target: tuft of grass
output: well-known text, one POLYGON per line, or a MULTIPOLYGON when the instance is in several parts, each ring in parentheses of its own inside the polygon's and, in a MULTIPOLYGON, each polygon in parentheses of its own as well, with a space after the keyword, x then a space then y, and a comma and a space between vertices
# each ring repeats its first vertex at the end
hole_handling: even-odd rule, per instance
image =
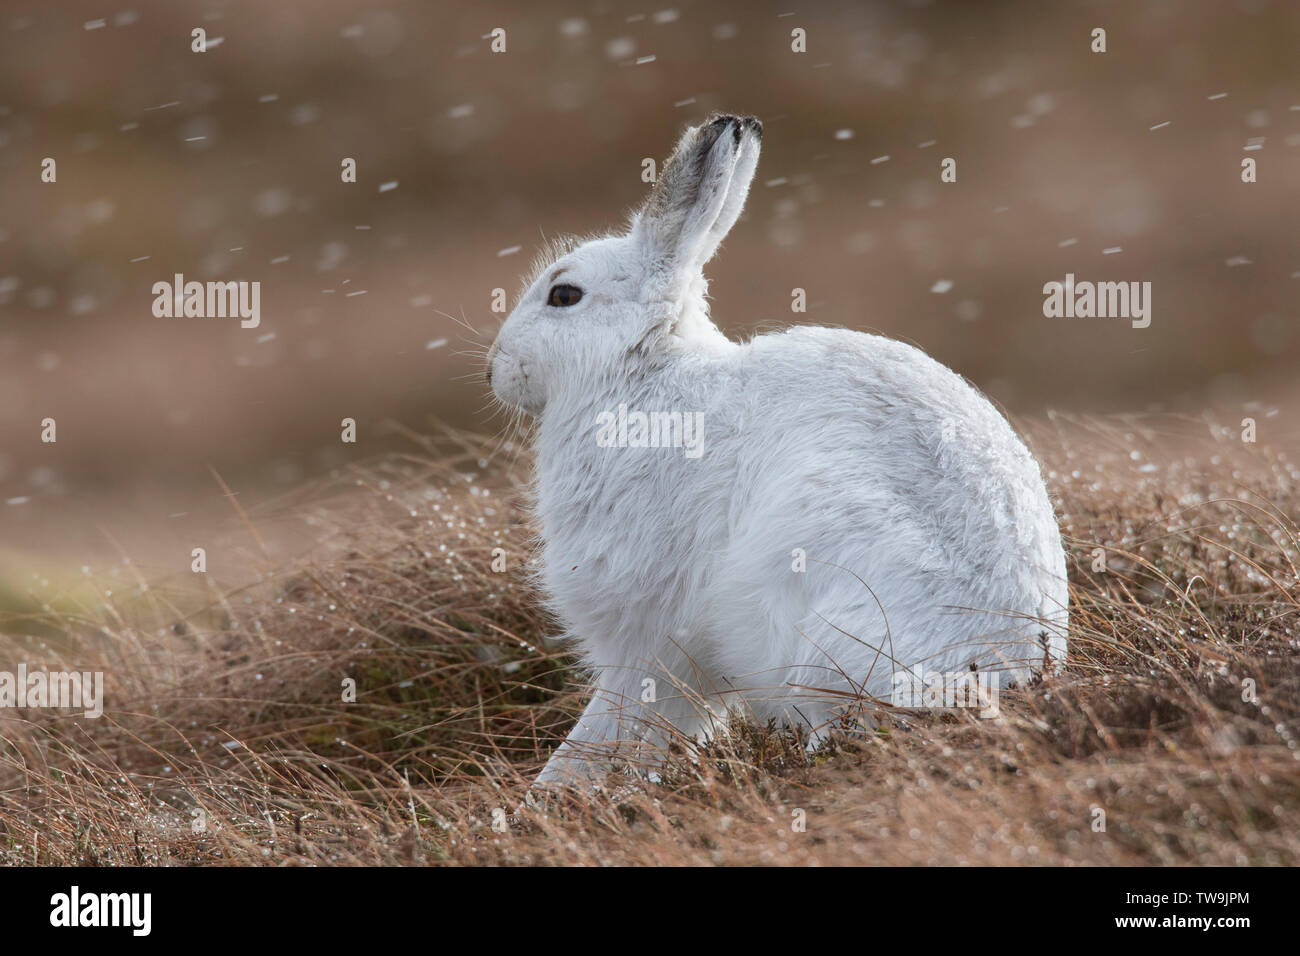
POLYGON ((1300 861, 1300 669, 1296 668, 1300 534, 1294 521, 1300 472, 1280 451, 1248 445, 1209 422, 1154 418, 1054 418, 1026 429, 1056 499, 1070 559, 1072 638, 1064 672, 1001 695, 999 718, 982 720, 966 712, 905 712, 858 702, 876 721, 871 731, 838 733, 813 755, 793 733, 737 722, 730 734, 672 760, 658 783, 614 772, 598 792, 569 794, 515 816, 529 781, 582 709, 581 672, 546 636, 552 630, 529 583, 522 466, 488 464, 488 443, 459 434, 428 442, 423 452, 354 469, 277 507, 314 527, 322 539, 311 560, 265 570, 251 586, 201 589, 142 576, 47 608, 34 628, 29 610, 8 620, 0 646, 0 670, 18 665, 105 672, 106 711, 98 721, 56 712, 0 711, 0 862, 7 865, 630 864, 1295 864, 1300 861), (506 571, 491 570, 496 548, 504 549, 506 571))

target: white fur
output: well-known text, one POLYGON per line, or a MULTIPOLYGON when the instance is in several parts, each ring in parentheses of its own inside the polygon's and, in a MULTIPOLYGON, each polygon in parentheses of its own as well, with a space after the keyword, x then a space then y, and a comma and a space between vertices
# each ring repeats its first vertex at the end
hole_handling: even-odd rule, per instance
POLYGON ((489 355, 491 384, 500 401, 537 415, 535 511, 542 540, 540 580, 552 609, 594 676, 595 696, 538 780, 546 785, 597 772, 611 758, 662 745, 670 727, 690 737, 713 732, 713 716, 733 707, 824 733, 841 703, 860 691, 887 698, 898 668, 953 672, 975 665, 1021 681, 1065 654, 1068 592, 1060 534, 1038 466, 1005 419, 965 380, 910 345, 844 329, 797 327, 741 343, 728 340, 709 320, 702 269, 738 216, 757 163, 761 130, 757 120, 721 117, 687 132, 628 232, 587 242, 541 271, 504 325, 489 355), (634 410, 704 413, 703 455, 691 459, 679 448, 600 447, 597 415, 623 405, 634 410), (582 301, 571 307, 547 306, 548 291, 558 278, 583 290, 582 301), (795 548, 807 554, 806 572, 793 571, 795 548), (655 680, 654 702, 642 702, 646 677, 655 680))

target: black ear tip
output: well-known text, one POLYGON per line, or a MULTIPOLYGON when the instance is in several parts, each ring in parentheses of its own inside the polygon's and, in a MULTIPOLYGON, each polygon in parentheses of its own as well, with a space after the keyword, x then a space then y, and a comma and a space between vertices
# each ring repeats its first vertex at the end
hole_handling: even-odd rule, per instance
POLYGON ((751 132, 761 139, 763 132, 763 124, 757 117, 750 115, 743 116, 734 114, 714 113, 706 123, 705 128, 719 135, 727 125, 732 125, 733 133, 736 142, 739 143, 740 139, 744 132, 751 132))

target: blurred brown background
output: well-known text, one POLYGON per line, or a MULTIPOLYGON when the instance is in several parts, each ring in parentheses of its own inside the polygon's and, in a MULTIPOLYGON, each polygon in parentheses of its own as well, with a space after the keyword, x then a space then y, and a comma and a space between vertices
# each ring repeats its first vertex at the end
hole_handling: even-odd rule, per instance
POLYGON ((791 321, 852 325, 910 340, 968 377, 1014 414, 1161 409, 1257 416, 1261 442, 1293 442, 1300 248, 1295 201, 1300 183, 1300 5, 1288 0, 1129 2, 696 3, 686 2, 191 2, 100 4, 5 0, 0 11, 0 554, 24 569, 33 559, 87 564, 125 553, 181 572, 192 548, 233 514, 209 469, 217 469, 249 508, 342 464, 408 445, 384 420, 427 430, 432 418, 485 430, 497 428, 472 350, 488 344, 502 316, 489 311, 494 287, 513 294, 542 233, 603 230, 642 198, 641 158, 662 159, 682 126, 718 109, 756 113, 766 124, 763 158, 746 215, 710 270, 716 321, 737 336, 791 321), (262 282, 261 327, 243 330, 236 319, 155 319, 151 285, 178 272, 193 280, 238 279, 262 282), (1042 285, 1069 272, 1081 279, 1152 282, 1153 324, 1140 331, 1122 320, 1044 318, 1042 285), (358 445, 338 441, 342 417, 358 420, 358 445), (808 289, 808 314, 790 314, 793 287, 808 289), (40 443, 42 418, 58 420, 58 444, 40 443), (358 183, 340 183, 341 158, 357 159, 358 183), (40 183, 41 159, 57 159, 58 183, 40 183), (1259 182, 1241 183, 1240 161, 1257 158, 1259 182), (958 160, 958 182, 939 182, 942 158, 958 160), (192 28, 206 29, 211 49, 191 53, 192 28), (1090 52, 1092 28, 1107 29, 1107 53, 1090 52), (489 32, 506 29, 507 52, 490 53, 489 32), (807 53, 790 52, 793 28, 807 30, 807 53))

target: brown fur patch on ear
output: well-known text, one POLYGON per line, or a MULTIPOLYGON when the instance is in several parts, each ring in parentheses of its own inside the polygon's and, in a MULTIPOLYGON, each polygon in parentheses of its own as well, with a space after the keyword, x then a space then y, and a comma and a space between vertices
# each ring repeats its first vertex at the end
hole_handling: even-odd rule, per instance
POLYGON ((665 162, 645 204, 642 208, 642 214, 654 218, 666 213, 671 203, 688 204, 695 199, 693 194, 672 195, 682 180, 697 181, 701 178, 704 164, 709 150, 732 117, 715 113, 709 120, 697 127, 691 127, 684 131, 673 151, 665 162))

